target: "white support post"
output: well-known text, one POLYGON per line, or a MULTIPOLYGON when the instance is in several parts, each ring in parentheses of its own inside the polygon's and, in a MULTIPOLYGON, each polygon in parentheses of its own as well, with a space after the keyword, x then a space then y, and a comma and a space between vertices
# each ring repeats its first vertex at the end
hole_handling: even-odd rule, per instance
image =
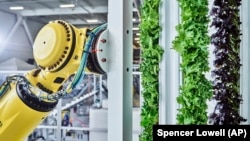
POLYGON ((103 78, 101 74, 99 77, 99 98, 101 102, 102 105, 103 98, 103 94, 101 93, 103 93, 102 82, 103 78))
POLYGON ((132 27, 132 0, 108 0, 108 33, 109 48, 108 61, 109 65, 107 78, 108 94, 108 141, 132 141, 132 47, 133 49, 132 41, 132 33, 133 35, 132 27))
MULTIPOLYGON (((94 86, 93 90, 96 91, 97 91, 97 87, 96 86, 97 84, 96 79, 97 75, 95 74, 93 74, 93 80, 94 86)), ((94 96, 94 101, 93 101, 95 105, 96 103, 95 104, 97 97, 95 93, 94 96)), ((100 89, 100 86, 99 87, 100 89)), ((100 91, 100 90, 99 89, 99 91, 100 91)))
POLYGON ((249 109, 250 105, 250 76, 249 74, 250 70, 250 66, 249 62, 250 58, 249 56, 250 52, 249 45, 250 32, 249 30, 250 18, 248 14, 250 12, 249 8, 250 4, 249 0, 242 0, 241 11, 240 18, 242 23, 241 28, 242 36, 241 49, 240 47, 241 57, 241 63, 242 65, 240 73, 240 94, 242 94, 243 102, 243 103, 241 106, 240 115, 247 119, 247 122, 242 123, 244 124, 250 124, 250 113, 249 109))
POLYGON ((57 132, 56 137, 57 135, 56 139, 59 141, 63 140, 61 138, 61 121, 62 117, 61 119, 62 114, 62 110, 61 112, 62 106, 62 101, 61 98, 58 102, 56 109, 57 107, 57 123, 56 134, 57 132))
POLYGON ((176 99, 179 94, 180 78, 180 69, 179 71, 180 58, 178 54, 175 50, 172 49, 172 42, 177 34, 176 30, 175 29, 176 26, 179 22, 179 11, 178 2, 175 0, 161 0, 160 11, 160 26, 162 27, 162 31, 160 35, 160 45, 164 50, 162 61, 160 64, 159 81, 160 82, 159 89, 160 94, 159 97, 159 123, 162 124, 176 124, 176 120, 177 110, 179 106, 177 103, 176 99))

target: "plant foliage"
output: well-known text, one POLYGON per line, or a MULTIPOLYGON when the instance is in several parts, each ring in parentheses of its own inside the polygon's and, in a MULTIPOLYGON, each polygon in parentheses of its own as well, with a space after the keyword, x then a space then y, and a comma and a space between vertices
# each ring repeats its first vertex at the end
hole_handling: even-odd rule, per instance
POLYGON ((213 90, 214 98, 217 102, 213 113, 211 113, 209 123, 216 125, 224 125, 231 124, 236 125, 247 120, 239 115, 239 108, 242 98, 239 92, 240 67, 241 67, 239 54, 240 48, 240 37, 241 35, 240 30, 240 26, 239 7, 241 4, 241 0, 215 0, 211 12, 211 16, 213 17, 211 26, 215 27, 216 32, 212 34, 211 38, 211 42, 215 48, 214 50, 215 58, 214 64, 215 68, 213 71, 212 75, 214 79, 213 82, 213 90))
POLYGON ((208 14, 208 0, 178 0, 181 11, 181 19, 180 23, 176 27, 176 29, 178 34, 173 42, 173 47, 180 55, 182 59, 181 65, 180 65, 183 77, 182 84, 180 88, 180 94, 177 98, 177 101, 180 105, 179 111, 177 115, 177 124, 207 124, 208 117, 207 114, 207 100, 212 97, 212 85, 210 81, 206 78, 205 73, 209 71, 208 60, 209 53, 208 46, 210 42, 210 38, 208 34, 208 25, 209 21, 208 14))
POLYGON ((158 85, 159 87, 158 77, 159 67, 159 63, 162 57, 163 51, 158 42, 160 29, 159 22, 159 14, 158 12, 160 0, 145 0, 141 8, 141 23, 139 27, 141 34, 140 38, 142 54, 141 53, 142 62, 140 65, 140 70, 142 74, 142 85, 143 89, 142 93, 144 100, 141 111, 141 124, 143 131, 139 137, 140 141, 148 141, 153 140, 152 132, 153 125, 158 124, 158 100, 159 90, 158 85))

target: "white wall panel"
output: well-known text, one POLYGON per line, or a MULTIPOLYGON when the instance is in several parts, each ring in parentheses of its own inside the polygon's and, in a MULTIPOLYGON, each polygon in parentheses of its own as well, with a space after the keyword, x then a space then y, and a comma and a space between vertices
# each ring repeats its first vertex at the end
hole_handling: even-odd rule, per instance
POLYGON ((24 26, 19 26, 15 32, 14 32, 12 37, 4 44, 3 49, 0 53, 1 55, 0 62, 7 60, 13 57, 19 58, 20 59, 24 61, 25 61, 29 58, 33 58, 32 53, 32 48, 30 44, 29 43, 28 38, 23 27, 24 26))
POLYGON ((22 17, 17 17, 16 15, 0 11, 0 19, 1 23, 0 30, 1 39, 0 46, 0 62, 6 61, 7 60, 13 57, 18 58, 24 61, 25 61, 30 58, 33 58, 32 51, 32 47, 30 43, 29 42, 26 32, 22 23, 22 17))
POLYGON ((11 29, 16 20, 16 19, 15 15, 8 13, 4 12, 0 10, 0 43, 4 40, 8 33, 8 31, 9 33, 11 29))

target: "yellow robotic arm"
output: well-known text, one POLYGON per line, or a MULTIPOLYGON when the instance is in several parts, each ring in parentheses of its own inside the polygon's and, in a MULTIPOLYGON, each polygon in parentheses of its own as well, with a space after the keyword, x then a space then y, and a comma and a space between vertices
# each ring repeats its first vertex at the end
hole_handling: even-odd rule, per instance
POLYGON ((0 141, 23 141, 48 115, 56 106, 59 99, 71 92, 78 83, 86 71, 99 74, 105 73, 105 71, 100 63, 100 58, 97 50, 103 53, 103 49, 99 49, 100 36, 106 29, 106 25, 102 25, 93 29, 89 29, 85 28, 79 29, 68 23, 62 20, 58 20, 46 24, 38 33, 34 43, 33 50, 34 58, 39 68, 27 72, 24 76, 16 75, 12 75, 7 77, 5 82, 0 87, 0 141), (68 86, 66 83, 70 77, 73 76, 73 80, 68 86))

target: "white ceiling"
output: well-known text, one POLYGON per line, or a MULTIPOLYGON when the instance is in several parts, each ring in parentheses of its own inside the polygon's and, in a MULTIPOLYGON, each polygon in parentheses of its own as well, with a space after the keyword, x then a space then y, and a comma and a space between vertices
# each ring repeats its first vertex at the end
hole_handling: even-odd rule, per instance
POLYGON ((16 13, 23 17, 24 17, 47 23, 48 21, 57 19, 61 19, 66 20, 71 23, 77 25, 82 25, 89 24, 85 21, 90 18, 96 18, 100 21, 97 23, 102 23, 106 21, 107 19, 108 0, 0 0, 0 9, 5 11, 7 12, 16 13), (76 6, 72 8, 62 8, 58 7, 62 4, 73 4, 76 6), (13 11, 8 8, 12 6, 21 6, 25 9, 19 10, 13 11))
MULTIPOLYGON (((0 0, 0 10, 10 13, 14 13, 30 20, 34 20, 45 24, 49 22, 49 21, 61 19, 66 21, 76 26, 95 26, 107 22, 108 6, 108 0, 0 0), (21 6, 25 9, 21 10, 12 11, 8 8, 12 6, 21 6), (76 6, 72 8, 60 8, 60 4, 73 4, 76 6), (88 23, 87 20, 89 19, 98 19, 98 22, 94 23, 88 23)), ((133 18, 135 19, 133 22, 134 27, 138 27, 139 23, 139 18, 140 16, 138 6, 139 8, 141 4, 141 0, 133 0, 133 18)), ((135 34, 139 31, 134 31, 134 37, 136 36, 135 34)))

